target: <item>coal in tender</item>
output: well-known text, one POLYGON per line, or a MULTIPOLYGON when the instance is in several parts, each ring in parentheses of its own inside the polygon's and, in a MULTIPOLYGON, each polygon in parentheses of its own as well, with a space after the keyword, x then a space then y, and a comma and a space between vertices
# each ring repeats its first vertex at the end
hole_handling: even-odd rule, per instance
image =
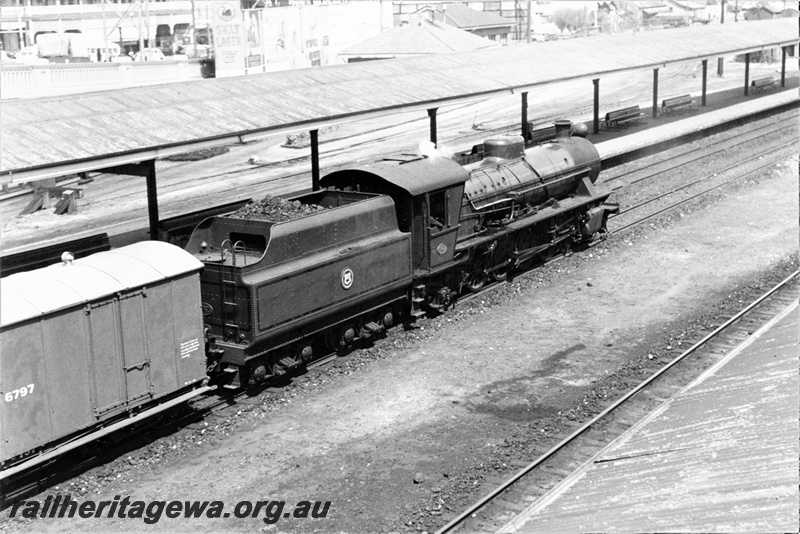
POLYGON ((229 217, 240 219, 266 221, 276 223, 296 219, 307 216, 326 209, 324 207, 314 204, 304 204, 296 200, 292 201, 281 198, 267 196, 259 201, 252 202, 240 208, 229 217))

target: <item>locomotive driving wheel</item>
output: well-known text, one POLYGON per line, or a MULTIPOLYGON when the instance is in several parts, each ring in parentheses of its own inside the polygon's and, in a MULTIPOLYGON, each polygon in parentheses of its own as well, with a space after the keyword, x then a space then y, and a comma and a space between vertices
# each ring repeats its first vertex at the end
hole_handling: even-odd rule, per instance
MULTIPOLYGON (((532 248, 534 245, 534 234, 532 230, 529 229, 520 231, 516 238, 515 247, 515 251, 523 251, 532 248)), ((517 267, 519 271, 524 271, 530 268, 536 260, 536 256, 532 256, 532 257, 519 263, 517 267)))
POLYGON ((506 238, 498 241, 493 253, 494 265, 497 266, 502 265, 501 267, 492 271, 491 274, 494 281, 501 282, 505 281, 508 277, 511 267, 511 254, 514 248, 511 239, 506 238))
POLYGON ((485 285, 488 279, 488 275, 486 267, 487 261, 482 257, 482 258, 473 263, 470 269, 466 274, 466 278, 464 282, 465 287, 471 292, 475 293, 481 290, 485 285))
POLYGON ((549 260, 556 254, 558 245, 551 245, 546 249, 538 254, 536 258, 539 264, 544 264, 549 260))

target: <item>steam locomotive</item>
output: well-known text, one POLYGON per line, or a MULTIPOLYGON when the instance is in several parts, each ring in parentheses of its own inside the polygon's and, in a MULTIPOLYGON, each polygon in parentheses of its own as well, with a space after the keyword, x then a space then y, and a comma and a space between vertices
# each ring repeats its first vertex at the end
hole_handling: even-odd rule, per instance
POLYGON ((486 140, 482 160, 463 166, 444 156, 401 155, 330 173, 321 180, 322 190, 297 197, 293 201, 325 208, 306 217, 277 223, 218 216, 206 220, 197 227, 185 248, 205 265, 200 278, 210 366, 225 387, 235 388, 284 373, 323 354, 371 336, 400 320, 446 309, 462 291, 479 291, 488 280, 504 281, 511 272, 605 231, 607 217, 619 208, 608 200, 611 192, 595 185, 600 171, 600 156, 587 139, 570 136, 570 121, 558 121, 554 141, 525 150, 523 138, 515 136, 486 140))
POLYGON ((74 260, 65 254, 64 263, 0 279, 0 414, 2 478, 20 468, 20 461, 65 444, 75 445, 187 399, 208 388, 207 378, 226 388, 240 388, 283 373, 372 336, 400 321, 445 310, 462 291, 478 291, 490 280, 502 281, 515 269, 522 269, 605 231, 607 217, 619 208, 608 200, 611 192, 597 184, 600 168, 599 154, 588 140, 570 135, 569 121, 557 123, 555 140, 526 150, 521 136, 486 140, 481 159, 464 166, 442 155, 401 155, 332 172, 321 180, 322 189, 291 199, 300 206, 315 206, 310 215, 280 222, 245 219, 230 215, 208 218, 195 229, 185 250, 162 242, 144 242, 74 260))

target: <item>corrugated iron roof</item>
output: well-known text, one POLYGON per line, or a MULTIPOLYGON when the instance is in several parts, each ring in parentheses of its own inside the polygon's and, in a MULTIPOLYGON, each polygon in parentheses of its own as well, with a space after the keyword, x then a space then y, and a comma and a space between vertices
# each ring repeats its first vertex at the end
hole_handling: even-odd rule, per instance
POLYGON ((796 303, 768 328, 760 330, 750 344, 735 351, 604 450, 599 455, 501 530, 512 532, 796 532, 800 516, 798 461, 800 454, 800 426, 797 419, 800 390, 798 371, 798 315, 796 303))
POLYGON ((648 9, 655 8, 666 7, 665 3, 657 0, 632 0, 630 3, 636 6, 641 9, 648 9))
POLYGON ((480 37, 445 23, 437 23, 424 20, 417 24, 409 24, 402 26, 398 26, 346 49, 338 54, 342 57, 371 57, 390 58, 410 56, 479 50, 498 46, 498 44, 485 38, 480 37))
POLYGON ((707 8, 707 5, 691 0, 671 0, 674 4, 678 6, 687 10, 699 10, 707 8))
POLYGON ((670 12, 670 8, 666 6, 661 6, 659 7, 648 8, 644 8, 643 7, 642 12, 646 14, 651 15, 662 13, 668 13, 670 12))
POLYGON ((465 5, 457 4, 447 4, 444 8, 444 14, 446 19, 455 26, 462 29, 490 28, 501 27, 505 26, 510 28, 516 22, 513 20, 506 19, 492 13, 474 10, 465 5))
POLYGON ((405 110, 426 109, 473 99, 508 94, 567 79, 592 79, 606 74, 771 47, 798 42, 796 20, 782 19, 685 28, 638 34, 602 36, 414 58, 406 58, 129 89, 35 100, 5 101, 0 108, 0 183, 30 180, 95 169, 256 138, 405 110))

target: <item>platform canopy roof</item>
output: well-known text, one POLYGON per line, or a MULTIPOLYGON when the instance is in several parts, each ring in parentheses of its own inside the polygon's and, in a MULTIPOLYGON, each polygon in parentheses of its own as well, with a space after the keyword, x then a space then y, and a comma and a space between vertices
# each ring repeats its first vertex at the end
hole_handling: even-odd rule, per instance
POLYGON ((433 108, 467 101, 522 92, 559 81, 598 78, 602 75, 797 44, 797 19, 778 19, 566 40, 415 58, 396 59, 128 89, 33 100, 4 101, 0 107, 0 183, 22 182, 136 162, 199 149, 398 112, 433 108))

